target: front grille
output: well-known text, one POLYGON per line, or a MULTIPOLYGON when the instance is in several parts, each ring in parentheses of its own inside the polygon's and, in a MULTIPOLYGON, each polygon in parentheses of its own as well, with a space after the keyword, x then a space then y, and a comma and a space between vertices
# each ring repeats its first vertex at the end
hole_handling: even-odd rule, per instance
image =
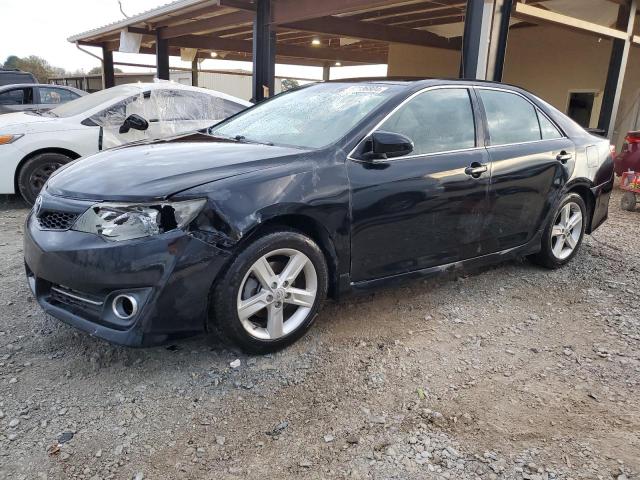
POLYGON ((104 303, 104 298, 70 289, 63 286, 53 284, 50 288, 50 295, 49 300, 53 302, 73 307, 89 308, 94 309, 101 310, 104 303))
POLYGON ((77 214, 65 212, 48 211, 41 214, 37 217, 37 219, 40 228, 50 230, 67 230, 71 228, 78 216, 77 214))

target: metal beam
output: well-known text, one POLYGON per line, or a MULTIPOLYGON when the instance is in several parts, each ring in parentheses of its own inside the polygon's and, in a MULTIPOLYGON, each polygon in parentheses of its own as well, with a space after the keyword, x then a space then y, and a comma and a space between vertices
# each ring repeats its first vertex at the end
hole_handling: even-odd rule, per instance
POLYGON ((252 23, 255 15, 252 11, 238 11, 236 12, 195 21, 175 26, 167 27, 162 31, 162 38, 172 38, 187 35, 192 35, 200 33, 211 32, 220 29, 252 23))
POLYGON ((283 24, 282 27, 301 31, 342 36, 359 39, 371 40, 452 49, 459 49, 459 45, 455 45, 456 42, 451 42, 447 39, 430 32, 370 22, 356 21, 345 18, 327 16, 314 19, 283 24))
POLYGON ((512 12, 513 0, 495 0, 495 4, 488 56, 486 80, 502 81, 509 33, 511 12, 512 12))
POLYGON ((169 69, 169 49, 168 40, 161 38, 161 35, 163 28, 159 28, 156 33, 156 56, 157 74, 157 78, 166 80, 170 80, 169 69))
POLYGON ((103 45, 102 50, 103 65, 102 72, 102 79, 103 89, 110 88, 115 86, 115 78, 113 56, 113 52, 103 45))
POLYGON ((556 25, 594 35, 625 40, 628 36, 626 32, 600 25, 595 23, 582 20, 569 16, 560 14, 543 9, 518 2, 515 6, 512 15, 518 18, 535 22, 536 23, 546 23, 556 25))
POLYGON ((598 124, 598 128, 605 131, 609 139, 613 138, 617 113, 619 107, 621 94, 628 61, 628 56, 633 37, 636 12, 637 12, 637 0, 632 0, 630 6, 620 5, 616 24, 616 28, 626 28, 626 39, 622 40, 617 38, 613 40, 612 49, 601 109, 598 124))
POLYGON ((255 102, 260 102, 273 95, 275 63, 275 34, 272 34, 270 25, 271 11, 271 0, 257 0, 256 13, 254 21, 252 48, 253 56, 253 68, 252 97, 255 102))
POLYGON ((460 71, 460 78, 501 81, 506 53, 510 17, 512 6, 512 0, 468 0, 466 13, 460 71))
POLYGON ((192 61, 191 69, 192 81, 192 86, 197 87, 198 85, 198 60, 197 53, 196 55, 192 61))
POLYGON ((491 12, 492 4, 481 0, 467 0, 466 14, 463 37, 462 55, 460 69, 460 77, 466 79, 485 79, 487 67, 487 52, 491 27, 491 12))
MULTIPOLYGON (((306 47, 288 44, 278 44, 277 49, 277 56, 304 58, 323 61, 346 61, 359 64, 377 64, 386 63, 387 59, 385 55, 348 50, 320 47, 306 47)), ((171 46, 189 48, 195 48, 228 52, 253 53, 252 41, 226 38, 210 35, 202 35, 198 36, 186 36, 173 38, 168 40, 171 46)))
POLYGON ((331 67, 329 63, 325 63, 323 66, 323 81, 329 81, 330 79, 330 75, 331 67))
MULTIPOLYGON (((325 0, 321 1, 315 0, 279 0, 273 3, 272 16, 271 15, 272 23, 277 24, 288 23, 331 15, 337 15, 345 13, 355 12, 367 9, 388 8, 396 6, 388 0, 325 0)), ((405 0, 402 4, 422 3, 423 0, 405 0)))

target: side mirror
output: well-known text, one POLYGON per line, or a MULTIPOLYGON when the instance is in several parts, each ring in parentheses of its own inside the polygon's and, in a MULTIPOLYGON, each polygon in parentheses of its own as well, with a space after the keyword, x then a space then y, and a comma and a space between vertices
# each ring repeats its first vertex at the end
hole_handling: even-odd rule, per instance
POLYGON ((133 129, 143 131, 148 130, 149 124, 147 120, 141 116, 137 114, 130 114, 125 120, 119 129, 119 133, 122 134, 129 132, 129 130, 133 129))
POLYGON ((369 143, 369 149, 364 155, 366 160, 382 160, 407 155, 413 151, 414 145, 412 141, 404 135, 397 133, 382 131, 376 131, 371 136, 369 143))

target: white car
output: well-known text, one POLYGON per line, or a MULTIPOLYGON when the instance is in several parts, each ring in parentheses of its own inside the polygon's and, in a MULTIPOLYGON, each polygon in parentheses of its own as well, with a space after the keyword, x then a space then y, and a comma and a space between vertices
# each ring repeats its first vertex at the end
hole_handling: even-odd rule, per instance
POLYGON ((64 164, 81 157, 121 144, 148 139, 155 139, 208 127, 248 107, 251 103, 220 92, 168 82, 120 85, 79 98, 46 112, 18 112, 0 116, 0 194, 20 193, 28 203, 33 203, 38 193, 52 172, 64 164))

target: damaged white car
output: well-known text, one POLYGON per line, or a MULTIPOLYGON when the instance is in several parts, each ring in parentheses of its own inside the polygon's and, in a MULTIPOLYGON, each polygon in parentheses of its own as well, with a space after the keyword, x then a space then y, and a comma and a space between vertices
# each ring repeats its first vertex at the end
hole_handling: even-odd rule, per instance
POLYGON ((168 82, 121 85, 82 97, 46 112, 23 112, 1 115, 0 120, 0 194, 20 193, 27 203, 33 203, 40 190, 53 171, 74 159, 116 146, 136 141, 161 138, 208 127, 248 107, 251 103, 220 92, 168 82))

